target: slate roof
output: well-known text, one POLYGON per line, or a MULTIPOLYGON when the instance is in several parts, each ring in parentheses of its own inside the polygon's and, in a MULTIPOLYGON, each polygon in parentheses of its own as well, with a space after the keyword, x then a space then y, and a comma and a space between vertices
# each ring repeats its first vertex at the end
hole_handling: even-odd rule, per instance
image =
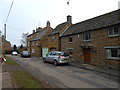
POLYGON ((32 41, 40 40, 46 33, 48 30, 42 30, 44 31, 39 31, 36 37, 31 40, 32 41))
POLYGON ((115 11, 99 16, 91 19, 86 20, 82 22, 81 22, 71 25, 71 27, 70 27, 63 33, 61 37, 64 36, 75 34, 80 33, 85 31, 94 30, 96 29, 105 27, 113 25, 120 23, 120 9, 115 11))
POLYGON ((68 23, 67 22, 63 22, 65 23, 62 23, 55 27, 54 31, 49 34, 51 35, 56 34, 60 32, 60 29, 61 31, 63 27, 66 27, 64 26, 68 23))

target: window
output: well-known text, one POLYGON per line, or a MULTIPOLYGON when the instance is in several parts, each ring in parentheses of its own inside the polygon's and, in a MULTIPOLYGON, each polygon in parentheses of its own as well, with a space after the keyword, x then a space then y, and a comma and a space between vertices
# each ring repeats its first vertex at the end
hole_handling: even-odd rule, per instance
POLYGON ((67 51, 69 55, 72 55, 73 53, 73 48, 67 48, 67 51))
POLYGON ((38 46, 38 41, 36 41, 36 46, 38 46))
POLYGON ((34 49, 32 49, 32 53, 34 53, 34 49))
POLYGON ((120 59, 120 48, 117 48, 116 46, 115 47, 111 47, 107 48, 109 47, 105 48, 107 49, 107 54, 106 52, 107 58, 108 59, 120 59))
POLYGON ((110 37, 113 36, 118 36, 119 34, 118 30, 118 26, 112 26, 114 27, 110 27, 108 31, 108 33, 110 37))
POLYGON ((32 46, 34 46, 34 42, 32 42, 32 46))
POLYGON ((55 38, 53 34, 51 37, 51 41, 54 41, 55 38))
POLYGON ((72 37, 69 37, 68 40, 69 43, 72 43, 73 41, 72 37))
POLYGON ((83 33, 83 41, 90 41, 91 37, 90 32, 87 32, 83 33))

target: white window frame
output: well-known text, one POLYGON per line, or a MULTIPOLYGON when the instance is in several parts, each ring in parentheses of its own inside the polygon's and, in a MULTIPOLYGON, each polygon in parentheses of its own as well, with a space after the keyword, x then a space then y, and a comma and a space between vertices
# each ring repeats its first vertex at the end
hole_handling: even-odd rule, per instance
POLYGON ((120 56, 119 58, 120 54, 120 46, 111 46, 109 47, 105 47, 106 51, 106 55, 107 59, 115 59, 120 60, 120 56), (112 54, 111 49, 117 49, 117 56, 119 57, 112 57, 112 54))
POLYGON ((120 29, 116 26, 112 26, 114 27, 110 27, 108 30, 108 37, 112 37, 119 36, 119 31, 118 29, 120 29), (115 30, 117 27, 118 33, 116 34, 115 35, 115 30), (112 34, 110 34, 110 30, 112 30, 112 34))
POLYGON ((36 52, 34 51, 36 50, 32 49, 32 53, 36 52))
POLYGON ((89 32, 84 32, 83 35, 83 41, 91 41, 91 33, 89 32), (86 39, 86 34, 88 38, 89 37, 90 38, 86 39), (89 36, 88 37, 88 35, 89 35, 89 36))

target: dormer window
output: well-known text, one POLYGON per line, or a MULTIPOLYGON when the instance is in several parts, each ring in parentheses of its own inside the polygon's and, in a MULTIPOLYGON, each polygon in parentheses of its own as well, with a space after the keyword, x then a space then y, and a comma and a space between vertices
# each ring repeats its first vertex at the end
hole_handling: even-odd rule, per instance
POLYGON ((109 37, 119 36, 118 27, 119 26, 112 26, 114 27, 110 27, 108 30, 109 37))

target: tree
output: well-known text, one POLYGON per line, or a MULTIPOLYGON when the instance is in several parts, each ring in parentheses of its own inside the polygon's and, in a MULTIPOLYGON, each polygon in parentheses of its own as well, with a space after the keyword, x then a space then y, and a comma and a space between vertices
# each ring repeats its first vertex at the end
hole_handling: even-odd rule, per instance
POLYGON ((13 51, 17 51, 17 46, 15 44, 13 47, 13 51))
POLYGON ((28 37, 29 33, 23 33, 22 35, 21 44, 26 47, 27 45, 27 35, 28 37))

